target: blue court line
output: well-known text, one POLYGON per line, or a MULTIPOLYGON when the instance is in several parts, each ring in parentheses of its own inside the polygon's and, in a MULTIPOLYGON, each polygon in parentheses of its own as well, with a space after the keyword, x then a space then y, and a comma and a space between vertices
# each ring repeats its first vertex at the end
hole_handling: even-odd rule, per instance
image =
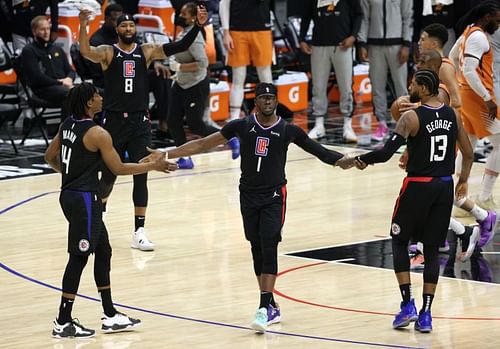
MULTIPOLYGON (((116 306, 144 313, 181 320, 229 328, 254 332, 254 330, 248 327, 200 319, 166 313, 128 305, 118 303, 114 303, 116 306)), ((420 347, 405 346, 392 344, 388 344, 340 339, 336 338, 316 336, 287 332, 272 331, 266 331, 266 333, 299 338, 333 342, 372 346, 378 347, 391 348, 424 349, 420 347)), ((17 271, 0 262, 0 267, 7 272, 25 280, 56 291, 62 291, 61 288, 55 286, 36 279, 32 278, 17 271)), ((100 303, 100 299, 82 294, 76 294, 80 297, 92 301, 100 303)))
MULTIPOLYGON (((272 331, 270 330, 265 333, 299 338, 342 343, 390 348, 423 349, 422 347, 417 347, 369 342, 349 340, 327 337, 315 336, 288 332, 272 331)), ((193 318, 172 314, 161 312, 133 306, 118 303, 114 303, 116 306, 144 313, 181 320, 223 327, 249 331, 255 332, 251 328, 242 326, 193 318)), ((0 262, 0 267, 7 272, 13 275, 38 285, 61 292, 61 288, 55 286, 36 279, 32 278, 17 271, 0 262)), ((12 205, 4 209, 0 210, 0 215, 29 202, 50 194, 58 193, 60 191, 52 191, 39 194, 28 198, 12 205)), ((151 179, 152 180, 160 180, 171 178, 190 176, 234 170, 240 170, 238 166, 234 168, 226 168, 215 170, 209 170, 201 172, 172 175, 167 177, 151 179)), ((76 294, 80 297, 95 302, 101 302, 99 299, 82 294, 76 294)), ((313 159, 309 157, 289 161, 299 161, 313 159)), ((130 182, 122 182, 116 184, 125 184, 130 182)))

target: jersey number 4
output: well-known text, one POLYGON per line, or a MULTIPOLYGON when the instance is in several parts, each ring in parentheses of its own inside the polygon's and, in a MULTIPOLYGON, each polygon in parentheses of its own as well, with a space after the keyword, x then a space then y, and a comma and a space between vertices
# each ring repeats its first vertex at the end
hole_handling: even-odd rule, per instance
POLYGON ((65 170, 64 168, 65 174, 67 174, 69 173, 70 160, 71 158, 72 149, 64 145, 62 145, 61 150, 61 161, 65 166, 65 170))
POLYGON ((430 153, 430 162, 437 162, 442 161, 445 159, 447 147, 448 137, 445 135, 439 135, 435 136, 431 136, 430 153))

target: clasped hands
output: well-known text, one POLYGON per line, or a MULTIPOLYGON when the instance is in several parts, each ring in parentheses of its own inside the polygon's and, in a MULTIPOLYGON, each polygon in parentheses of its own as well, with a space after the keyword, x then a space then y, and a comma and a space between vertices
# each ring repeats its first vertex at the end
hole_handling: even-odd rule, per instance
POLYGON ((335 166, 338 166, 343 169, 349 169, 353 167, 355 167, 360 170, 364 170, 368 165, 359 158, 359 156, 352 154, 345 154, 343 158, 339 159, 335 164, 335 166))

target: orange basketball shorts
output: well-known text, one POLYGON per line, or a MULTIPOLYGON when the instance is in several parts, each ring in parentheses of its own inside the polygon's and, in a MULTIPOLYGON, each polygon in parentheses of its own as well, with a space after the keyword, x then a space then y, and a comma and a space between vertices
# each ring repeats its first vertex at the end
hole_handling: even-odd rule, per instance
POLYGON ((230 31, 234 47, 232 52, 228 52, 228 65, 232 67, 236 67, 252 65, 256 67, 270 66, 272 63, 273 44, 272 43, 272 33, 269 29, 265 31, 230 31))

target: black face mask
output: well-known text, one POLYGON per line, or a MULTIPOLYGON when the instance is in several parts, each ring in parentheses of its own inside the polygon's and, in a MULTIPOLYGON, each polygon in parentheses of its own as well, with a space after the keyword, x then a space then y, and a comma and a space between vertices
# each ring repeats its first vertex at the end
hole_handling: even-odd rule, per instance
POLYGON ((188 24, 186 19, 183 17, 178 16, 178 17, 175 18, 175 23, 173 23, 177 26, 181 26, 179 27, 185 28, 191 25, 189 24, 188 24))

